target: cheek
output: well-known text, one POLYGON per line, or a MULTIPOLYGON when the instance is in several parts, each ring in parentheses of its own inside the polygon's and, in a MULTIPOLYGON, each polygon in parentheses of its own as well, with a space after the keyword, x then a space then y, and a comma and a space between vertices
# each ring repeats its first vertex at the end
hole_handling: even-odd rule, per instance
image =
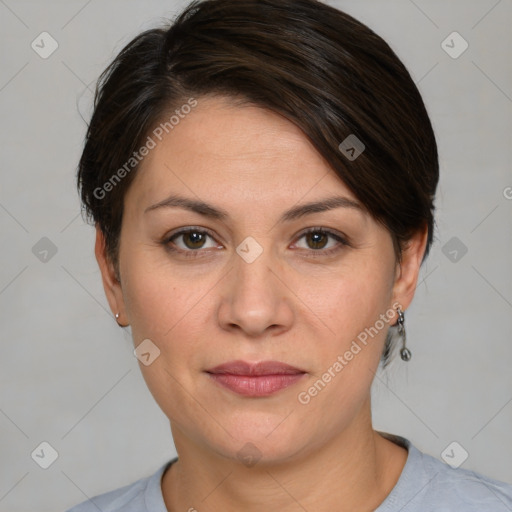
POLYGON ((165 341, 168 337, 172 336, 178 325, 182 323, 190 323, 190 313, 193 316, 195 306, 204 293, 202 283, 197 281, 192 283, 186 273, 175 267, 171 268, 165 256, 164 252, 154 248, 146 250, 142 247, 135 250, 126 252, 124 262, 124 274, 126 278, 123 287, 123 295, 126 309, 132 328, 133 337, 136 343, 142 339, 147 338, 165 341))
POLYGON ((341 350, 355 338, 358 334, 371 326, 388 310, 392 293, 392 283, 389 278, 389 269, 375 260, 371 265, 353 265, 336 274, 325 279, 317 279, 314 283, 308 280, 309 287, 303 287, 297 295, 305 297, 308 307, 322 320, 325 327, 326 336, 336 340, 336 349, 341 350))
POLYGON ((171 266, 153 251, 140 251, 138 256, 134 250, 125 260, 126 283, 123 287, 126 308, 130 323, 135 347, 148 338, 159 350, 159 356, 150 366, 140 365, 141 370, 150 389, 159 404, 168 399, 163 396, 181 383, 190 387, 190 377, 195 371, 203 369, 201 356, 205 353, 203 344, 209 327, 206 323, 212 319, 205 309, 208 305, 207 295, 214 283, 213 279, 198 279, 171 266), (158 396, 162 394, 162 401, 158 396))
POLYGON ((162 339, 164 334, 172 327, 174 318, 177 314, 176 305, 173 299, 174 294, 172 284, 166 289, 166 293, 163 293, 162 281, 149 274, 144 274, 136 271, 128 273, 128 278, 123 289, 125 304, 135 344, 145 338, 156 339, 162 339))
POLYGON ((325 326, 323 339, 319 339, 315 351, 318 356, 315 374, 301 390, 305 392, 304 399, 301 403, 308 402, 305 406, 318 414, 333 416, 332 421, 344 421, 353 415, 348 411, 354 411, 364 400, 369 391, 380 360, 386 335, 392 315, 389 304, 392 290, 388 276, 389 269, 376 260, 372 265, 362 265, 326 282, 312 294, 308 293, 308 304, 323 321, 325 326))

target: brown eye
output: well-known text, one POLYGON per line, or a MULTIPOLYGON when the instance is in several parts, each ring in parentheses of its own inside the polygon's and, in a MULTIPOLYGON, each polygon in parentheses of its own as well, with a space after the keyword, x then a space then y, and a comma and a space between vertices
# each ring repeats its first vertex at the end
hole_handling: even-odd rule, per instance
POLYGON ((190 232, 180 234, 182 235, 184 244, 191 249, 197 249, 201 248, 204 244, 205 240, 208 235, 204 233, 196 231, 188 231, 190 232))
POLYGON ((198 255, 202 252, 201 249, 209 249, 218 247, 213 237, 209 232, 196 228, 188 228, 181 230, 166 238, 163 242, 169 250, 183 253, 186 255, 194 256, 198 255))
POLYGON ((329 237, 326 233, 317 231, 315 232, 307 233, 305 236, 307 240, 311 242, 310 248, 315 249, 323 249, 328 242, 329 237))
POLYGON ((295 245, 301 249, 309 250, 310 255, 317 257, 333 255, 335 253, 341 250, 345 246, 349 246, 349 244, 345 238, 339 234, 323 228, 310 228, 299 237, 298 241, 304 239, 306 243, 301 243, 297 242, 295 245))

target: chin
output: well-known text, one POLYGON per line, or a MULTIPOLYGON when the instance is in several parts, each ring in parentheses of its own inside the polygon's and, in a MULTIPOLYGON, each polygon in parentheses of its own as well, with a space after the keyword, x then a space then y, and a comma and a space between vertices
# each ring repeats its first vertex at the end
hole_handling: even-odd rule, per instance
POLYGON ((268 414, 245 414, 242 419, 237 415, 237 420, 224 423, 226 429, 232 436, 224 435, 214 443, 212 439, 205 440, 212 448, 216 452, 227 459, 240 462, 247 467, 258 465, 258 467, 275 465, 283 463, 295 458, 308 445, 307 434, 301 426, 295 424, 291 417, 283 421, 283 416, 277 418, 271 417, 269 421, 268 414))

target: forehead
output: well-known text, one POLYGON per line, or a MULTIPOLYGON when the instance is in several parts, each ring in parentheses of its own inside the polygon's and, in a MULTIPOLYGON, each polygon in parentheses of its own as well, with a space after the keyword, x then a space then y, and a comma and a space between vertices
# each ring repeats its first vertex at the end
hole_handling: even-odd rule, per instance
POLYGON ((315 199, 327 195, 340 194, 355 200, 354 196, 298 127, 279 114, 253 105, 235 105, 229 98, 215 97, 197 98, 197 106, 159 140, 155 139, 155 146, 140 164, 137 174, 127 194, 126 200, 138 205, 142 210, 175 192, 202 199, 212 198, 224 201, 262 205, 279 204, 283 206, 290 203, 315 199))

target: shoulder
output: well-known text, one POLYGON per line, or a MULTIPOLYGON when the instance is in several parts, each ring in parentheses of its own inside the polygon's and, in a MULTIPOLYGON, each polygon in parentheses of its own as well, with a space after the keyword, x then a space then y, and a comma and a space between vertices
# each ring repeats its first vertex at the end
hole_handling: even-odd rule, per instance
POLYGON ((138 510, 146 510, 141 506, 143 503, 142 498, 147 485, 148 478, 144 478, 133 483, 117 489, 93 497, 76 505, 66 512, 96 512, 100 510, 104 512, 113 512, 123 510, 127 512, 138 510))
POLYGON ((143 499, 146 488, 150 477, 145 477, 133 483, 111 491, 93 497, 71 508, 66 512, 98 512, 99 509, 103 512, 115 512, 123 510, 127 512, 136 511, 142 511, 146 510, 143 499))
POLYGON ((166 463, 159 468, 156 472, 149 476, 140 479, 128 485, 119 488, 93 497, 74 506, 65 512, 98 512, 98 510, 105 512, 144 512, 148 511, 155 512, 166 512, 165 505, 162 509, 163 501, 160 484, 161 478, 165 470, 175 460, 166 463))
POLYGON ((430 484, 430 495, 441 504, 443 501, 464 506, 464 510, 471 511, 500 511, 512 510, 512 485, 488 477, 474 471, 461 468, 454 468, 429 455, 419 452, 426 475, 430 484))
POLYGON ((407 447, 409 453, 407 461, 397 484, 383 504, 378 508, 378 512, 387 512, 402 507, 409 512, 425 512, 429 511, 446 512, 464 510, 464 512, 503 512, 512 511, 512 485, 487 477, 476 472, 459 467, 455 468, 427 454, 420 451, 404 438, 398 438, 403 446, 407 447))

